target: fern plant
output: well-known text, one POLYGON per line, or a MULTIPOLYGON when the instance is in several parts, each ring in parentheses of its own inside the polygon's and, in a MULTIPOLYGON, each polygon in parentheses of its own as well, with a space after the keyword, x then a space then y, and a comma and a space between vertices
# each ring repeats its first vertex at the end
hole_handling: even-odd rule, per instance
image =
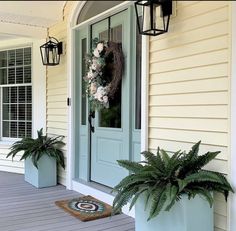
POLYGON ((47 135, 43 136, 43 129, 41 128, 37 133, 38 137, 35 139, 27 137, 22 139, 22 140, 16 142, 11 146, 9 154, 8 153, 7 158, 11 156, 13 160, 17 153, 23 151, 23 154, 20 160, 23 160, 30 157, 35 167, 38 168, 38 162, 40 158, 44 155, 48 155, 50 157, 55 158, 58 164, 65 168, 64 157, 61 148, 66 143, 62 142, 63 136, 49 137, 47 135))
POLYGON ((198 156, 200 141, 192 147, 192 149, 187 153, 179 151, 175 153, 170 157, 165 150, 158 148, 156 155, 150 152, 146 151, 142 153, 146 160, 138 163, 126 160, 118 160, 119 165, 130 171, 130 175, 124 178, 119 184, 114 187, 113 191, 117 192, 113 202, 113 212, 114 214, 121 210, 123 206, 130 202, 130 211, 142 193, 146 196, 146 207, 149 202, 150 203, 149 220, 157 216, 162 210, 169 211, 175 203, 177 201, 181 199, 182 195, 187 195, 189 199, 194 198, 198 193, 208 201, 211 207, 213 203, 213 196, 212 192, 218 192, 224 194, 225 200, 227 199, 229 192, 234 192, 224 175, 220 173, 206 170, 202 168, 216 157, 221 152, 207 152, 206 154, 198 156))

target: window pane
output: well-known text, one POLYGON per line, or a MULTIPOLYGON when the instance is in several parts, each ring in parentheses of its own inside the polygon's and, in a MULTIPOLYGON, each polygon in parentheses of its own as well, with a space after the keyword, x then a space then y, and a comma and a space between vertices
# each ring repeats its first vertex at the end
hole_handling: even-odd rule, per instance
MULTIPOLYGON (((5 68, 0 68, 0 83, 6 85, 2 89, 2 130, 3 137, 21 138, 27 136, 31 136, 32 132, 32 86, 24 86, 24 83, 31 83, 31 48, 25 48, 19 49, 6 51, 5 55, 8 60, 8 66, 5 68), (6 84, 21 84, 21 86, 10 86, 6 84)), ((0 63, 3 55, 0 51, 0 63)))
POLYGON ((19 67, 17 68, 16 69, 16 83, 23 83, 23 67, 19 67))
POLYGON ((9 51, 8 52, 8 66, 15 66, 15 50, 11 50, 9 51))
POLYGON ((17 87, 11 87, 10 90, 10 102, 12 103, 16 103, 17 101, 17 87))
POLYGON ((26 102, 29 103, 33 102, 32 101, 32 90, 31 86, 27 86, 26 88, 27 94, 27 98, 26 102))
POLYGON ((4 51, 0 52, 0 67, 6 67, 7 65, 7 51, 4 51))
POLYGON ((5 67, 4 69, 0 69, 0 84, 7 84, 7 70, 5 67))
POLYGON ((32 123, 31 122, 27 122, 26 125, 26 135, 27 137, 31 137, 32 135, 32 123))
POLYGON ((24 83, 31 83, 31 66, 25 66, 24 69, 24 83))
POLYGON ((19 93, 18 91, 19 97, 18 99, 20 100, 18 100, 20 104, 21 103, 26 101, 26 87, 24 86, 25 87, 21 86, 23 87, 19 87, 19 93))
POLYGON ((15 68, 9 68, 8 71, 8 84, 15 84, 15 68))
POLYGON ((13 120, 17 120, 17 104, 11 104, 10 107, 10 119, 13 120))
POLYGON ((9 122, 5 121, 3 123, 3 137, 9 137, 10 135, 9 130, 10 132, 9 127, 9 122))
POLYGON ((26 131, 26 123, 24 122, 19 122, 18 125, 18 137, 21 138, 25 137, 26 131))
POLYGON ((26 118, 26 111, 25 113, 26 109, 26 105, 24 104, 19 104, 18 107, 18 120, 25 120, 26 118))
POLYGON ((21 65, 23 65, 23 49, 17 49, 16 52, 16 66, 21 65))
POLYGON ((83 78, 85 76, 86 70, 86 65, 85 58, 87 51, 87 40, 85 37, 81 42, 82 52, 81 56, 82 58, 82 74, 81 72, 82 80, 82 84, 81 89, 82 93, 81 104, 81 123, 82 125, 86 125, 86 113, 87 109, 86 102, 86 84, 83 78))
POLYGON ((9 104, 4 104, 3 107, 3 120, 9 120, 10 119, 10 115, 9 104))
POLYGON ((26 114, 26 119, 30 121, 32 120, 32 105, 31 104, 27 104, 26 107, 26 111, 27 109, 26 114))
POLYGON ((15 138, 17 138, 17 122, 10 122, 10 137, 15 138))
MULTIPOLYGON (((107 109, 103 109, 99 111, 99 126, 102 127, 121 128, 121 104, 122 100, 121 83, 120 84, 117 89, 117 91, 113 98, 114 99, 109 99, 109 108, 107 109)), ((118 42, 122 44, 122 25, 119 25, 110 29, 111 33, 110 35, 111 41, 116 42, 118 42)), ((103 33, 104 32, 100 33, 99 38, 100 40, 103 33)), ((111 75, 109 75, 110 77, 111 79, 111 75)))
POLYGON ((3 89, 3 103, 9 103, 9 88, 5 87, 3 89))
POLYGON ((30 65, 31 63, 31 48, 24 48, 24 65, 30 65))

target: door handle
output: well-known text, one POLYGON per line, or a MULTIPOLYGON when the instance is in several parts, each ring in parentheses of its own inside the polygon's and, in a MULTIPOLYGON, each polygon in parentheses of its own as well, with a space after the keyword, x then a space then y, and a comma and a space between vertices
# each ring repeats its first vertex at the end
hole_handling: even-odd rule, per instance
POLYGON ((95 111, 90 111, 88 118, 89 125, 90 127, 90 131, 94 133, 95 128, 94 127, 92 124, 92 119, 96 118, 95 117, 95 111))

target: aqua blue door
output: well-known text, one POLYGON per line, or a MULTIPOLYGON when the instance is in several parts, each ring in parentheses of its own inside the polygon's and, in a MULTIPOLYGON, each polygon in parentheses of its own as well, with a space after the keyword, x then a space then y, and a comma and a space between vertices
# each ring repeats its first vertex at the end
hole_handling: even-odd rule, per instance
POLYGON ((92 38, 99 38, 99 40, 108 40, 122 44, 122 49, 124 54, 125 60, 124 74, 123 75, 121 85, 118 89, 114 98, 110 103, 110 108, 95 112, 94 127, 94 132, 91 137, 91 180, 107 186, 112 187, 129 173, 117 165, 117 160, 122 159, 130 159, 130 102, 131 104, 130 95, 130 91, 129 62, 130 58, 129 43, 129 35, 128 33, 129 29, 128 10, 124 11, 92 25, 91 30, 92 38))
POLYGON ((76 104, 75 113, 76 120, 75 127, 75 177, 87 181, 92 181, 109 187, 113 187, 124 177, 130 173, 118 166, 117 160, 122 159, 133 160, 137 161, 140 160, 140 150, 141 92, 141 36, 137 36, 136 22, 131 19, 135 17, 133 7, 129 8, 96 23, 84 25, 78 28, 75 32, 75 61, 77 64, 75 70, 75 99, 76 104), (98 38, 103 41, 111 41, 121 43, 124 56, 124 71, 120 87, 119 87, 113 100, 109 100, 110 108, 95 112, 95 118, 91 120, 94 127, 94 132, 91 132, 88 121, 89 110, 89 103, 85 96, 83 77, 86 71, 84 58, 86 54, 91 48, 91 39, 98 38))

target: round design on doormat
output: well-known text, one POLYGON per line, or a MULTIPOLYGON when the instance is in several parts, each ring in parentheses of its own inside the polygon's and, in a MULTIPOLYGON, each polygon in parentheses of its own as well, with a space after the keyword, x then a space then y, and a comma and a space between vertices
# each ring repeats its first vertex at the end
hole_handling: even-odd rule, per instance
POLYGON ((88 200, 73 200, 69 202, 68 206, 72 209, 80 212, 89 213, 103 212, 105 208, 104 208, 103 204, 100 203, 96 201, 88 200))

